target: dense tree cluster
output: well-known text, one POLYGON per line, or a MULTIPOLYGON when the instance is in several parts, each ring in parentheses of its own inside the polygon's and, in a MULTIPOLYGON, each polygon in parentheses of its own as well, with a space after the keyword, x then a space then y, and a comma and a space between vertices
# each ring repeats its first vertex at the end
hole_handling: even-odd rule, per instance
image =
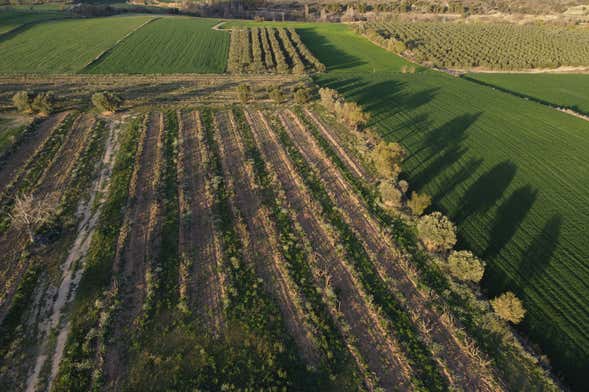
POLYGON ((325 70, 325 66, 321 63, 317 59, 304 44, 294 29, 276 28, 254 28, 250 29, 232 29, 228 68, 231 73, 290 73, 301 74, 308 72, 317 71, 321 72, 325 70))
POLYGON ((410 56, 419 62, 428 63, 437 67, 458 68, 482 67, 496 69, 512 69, 551 68, 561 66, 583 66, 589 64, 589 31, 580 29, 570 29, 533 25, 518 25, 506 23, 484 23, 474 24, 438 22, 412 22, 397 21, 384 24, 370 23, 362 28, 367 32, 375 31, 381 36, 380 40, 386 42, 402 42, 410 51, 410 56))

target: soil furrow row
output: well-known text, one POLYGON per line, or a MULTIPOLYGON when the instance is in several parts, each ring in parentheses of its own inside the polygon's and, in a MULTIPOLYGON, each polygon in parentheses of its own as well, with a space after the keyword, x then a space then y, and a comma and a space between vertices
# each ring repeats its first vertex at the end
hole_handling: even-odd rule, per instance
MULTIPOLYGON (((369 371, 375 374, 379 386, 389 390, 396 389, 410 389, 410 371, 396 344, 381 327, 379 315, 373 312, 365 294, 352 274, 339 249, 338 242, 329 226, 322 221, 312 198, 305 190, 303 183, 267 122, 260 112, 249 116, 254 120, 253 130, 261 150, 276 172, 296 213, 297 220, 304 230, 311 244, 316 257, 325 274, 325 279, 337 294, 341 306, 338 310, 349 327, 349 333, 344 333, 350 336, 368 367, 369 371)), ((366 383, 370 386, 370 380, 366 383)))
POLYGON ((476 360, 467 354, 465 348, 452 331, 452 327, 443 322, 438 314, 428 306, 429 299, 418 290, 416 283, 401 266, 402 256, 370 214, 338 170, 333 166, 309 133, 298 119, 290 110, 283 117, 289 125, 288 130, 308 162, 313 165, 343 213, 345 218, 358 234, 372 255, 373 262, 382 278, 397 298, 404 299, 404 305, 414 323, 423 323, 422 332, 429 332, 425 339, 442 346, 445 350, 440 350, 435 357, 441 367, 450 371, 446 375, 455 386, 461 386, 467 389, 492 391, 499 388, 490 370, 481 366, 476 360))
POLYGON ((244 147, 236 131, 233 117, 229 122, 226 113, 218 113, 216 118, 217 122, 217 129, 220 140, 219 146, 223 151, 223 166, 226 171, 226 178, 232 177, 235 191, 234 198, 243 218, 249 234, 250 240, 246 245, 244 256, 252 260, 258 275, 263 278, 268 293, 275 293, 289 332, 294 339, 301 354, 307 363, 317 367, 319 360, 319 355, 310 329, 305 320, 305 315, 294 284, 288 275, 283 257, 279 248, 276 230, 267 210, 257 192, 253 173, 252 162, 247 160, 244 147))

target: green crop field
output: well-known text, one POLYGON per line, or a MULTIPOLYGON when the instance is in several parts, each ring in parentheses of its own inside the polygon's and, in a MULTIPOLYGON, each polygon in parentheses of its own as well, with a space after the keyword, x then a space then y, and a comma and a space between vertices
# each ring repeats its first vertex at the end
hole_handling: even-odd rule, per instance
POLYGON ((38 11, 9 10, 0 10, 0 35, 8 32, 24 24, 62 18, 66 17, 65 14, 50 10, 38 11))
POLYGON ((458 223, 461 247, 474 249, 489 262, 483 286, 491 296, 506 290, 513 290, 523 298, 528 312, 523 327, 550 357, 557 371, 572 385, 581 385, 588 370, 589 335, 585 327, 589 324, 589 257, 584 226, 589 219, 589 162, 585 159, 589 144, 589 123, 539 104, 435 71, 421 70, 414 74, 398 73, 403 61, 351 32, 343 25, 318 24, 314 25, 295 25, 304 42, 328 68, 328 72, 315 78, 319 84, 337 89, 366 108, 373 115, 370 124, 391 140, 400 141, 410 152, 405 164, 406 176, 414 189, 432 194, 436 207, 449 214, 458 223))
POLYGON ((589 75, 571 74, 512 74, 480 73, 478 74, 468 74, 467 77, 499 88, 510 92, 554 105, 570 108, 579 112, 585 113, 589 113, 589 75))
POLYGON ((176 17, 166 17, 152 22, 139 30, 126 39, 117 46, 104 58, 87 68, 83 72, 96 73, 220 73, 225 72, 229 42, 229 36, 227 32, 210 30, 219 21, 207 19, 176 17))
POLYGON ((79 71, 95 58, 114 44, 128 33, 151 18, 147 16, 130 16, 126 17, 100 18, 67 20, 43 23, 34 26, 18 34, 0 42, 0 73, 74 73, 79 71))

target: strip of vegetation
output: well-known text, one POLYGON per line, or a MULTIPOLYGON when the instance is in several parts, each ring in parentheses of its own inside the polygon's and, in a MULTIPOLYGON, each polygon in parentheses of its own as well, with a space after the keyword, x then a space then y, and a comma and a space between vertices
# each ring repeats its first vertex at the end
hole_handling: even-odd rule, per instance
POLYGON ((30 192, 44 172, 49 166, 63 143, 65 136, 71 128, 75 118, 74 114, 69 114, 60 126, 54 131, 50 137, 42 147, 39 152, 33 155, 27 162, 21 170, 20 174, 16 176, 16 180, 7 186, 0 202, 0 232, 4 232, 10 226, 10 218, 8 214, 14 203, 14 195, 18 193, 23 194, 30 192))
POLYGON ((422 389, 441 391, 448 388, 446 381, 442 376, 432 356, 427 347, 419 337, 419 333, 411 321, 405 310, 388 290, 384 281, 380 278, 369 257, 362 243, 345 221, 315 172, 307 163, 281 124, 276 122, 273 126, 278 132, 280 139, 293 163, 301 175, 308 189, 321 206, 323 215, 337 231, 347 255, 353 263, 365 290, 374 298, 376 304, 384 311, 392 325, 395 333, 411 364, 415 374, 413 382, 416 387, 422 389))
POLYGON ((461 286, 454 282, 432 261, 430 256, 418 246, 418 240, 414 229, 402 219, 391 215, 384 210, 379 203, 376 191, 369 188, 348 168, 331 145, 321 134, 313 122, 297 108, 296 113, 313 136, 323 151, 340 171, 364 201, 370 213, 385 227, 390 228, 387 232, 408 256, 418 271, 421 282, 434 291, 443 299, 440 307, 450 307, 452 313, 475 341, 482 351, 495 361, 495 367, 509 387, 519 389, 524 385, 545 390, 555 389, 554 384, 537 364, 533 363, 531 358, 516 345, 512 334, 506 326, 496 322, 486 309, 476 298, 469 287, 461 286), (522 377, 523 373, 528 379, 524 381, 522 377))
POLYGON ((236 222, 232 212, 229 193, 224 180, 219 147, 214 137, 211 111, 207 108, 201 113, 206 142, 211 153, 209 164, 209 172, 214 175, 212 185, 214 198, 213 205, 214 223, 222 238, 222 247, 229 281, 227 315, 233 325, 242 330, 250 338, 267 348, 262 353, 250 352, 247 356, 254 355, 256 366, 236 370, 245 378, 239 387, 247 387, 255 389, 272 387, 283 388, 317 388, 318 382, 315 375, 307 370, 297 354, 295 344, 286 331, 278 306, 264 290, 263 286, 252 265, 244 263, 242 251, 243 245, 235 228, 236 222))
POLYGON ((135 160, 135 155, 141 130, 142 119, 134 119, 120 137, 120 148, 113 168, 109 194, 103 206, 98 224, 92 238, 92 242, 86 258, 85 269, 79 287, 72 314, 71 329, 66 348, 54 386, 55 391, 89 390, 92 378, 96 353, 98 349, 96 329, 100 322, 101 306, 97 306, 105 296, 112 280, 112 265, 115 255, 119 233, 124 217, 128 196, 128 191, 135 160))
POLYGON ((305 300, 305 304, 318 334, 320 347, 323 353, 330 376, 335 379, 347 378, 351 385, 361 385, 362 381, 353 363, 353 359, 349 353, 342 336, 329 312, 321 294, 315 286, 312 272, 308 262, 308 254, 299 240, 299 234, 292 219, 278 194, 275 181, 269 172, 260 152, 256 145, 252 132, 241 109, 234 108, 233 112, 245 145, 247 158, 253 162, 256 184, 261 188, 262 201, 268 208, 278 231, 282 253, 288 265, 288 271, 305 300))
MULTIPOLYGON (((9 138, 15 137, 15 139, 7 140, 4 134, 0 136, 0 168, 3 166, 7 159, 9 157, 26 141, 31 137, 32 137, 38 128, 42 121, 40 117, 36 117, 30 124, 23 128, 26 129, 19 128, 15 131, 17 136, 9 136, 9 138)), ((9 134, 13 132, 6 132, 6 131, 2 133, 9 134)))

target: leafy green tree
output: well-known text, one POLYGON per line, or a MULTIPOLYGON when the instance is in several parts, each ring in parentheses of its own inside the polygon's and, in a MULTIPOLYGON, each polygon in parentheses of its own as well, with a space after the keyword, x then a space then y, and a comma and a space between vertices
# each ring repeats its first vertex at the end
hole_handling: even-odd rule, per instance
POLYGON ((32 112, 31 101, 31 94, 27 91, 19 91, 12 97, 12 101, 17 110, 24 113, 28 113, 32 112))
POLYGON ((403 194, 398 188, 392 181, 382 181, 379 185, 379 191, 381 198, 382 203, 385 208, 392 209, 401 207, 403 194))
POLYGON ((407 205, 410 209, 414 215, 420 216, 431 204, 431 197, 425 193, 419 194, 417 192, 413 191, 410 199, 408 200, 407 205))
POLYGON ((268 92, 269 98, 275 102, 276 104, 281 103, 284 99, 284 95, 282 91, 279 86, 275 86, 271 88, 270 88, 268 92))
POLYGON ((521 301, 514 293, 510 292, 506 292, 490 301, 492 307, 495 313, 501 318, 505 320, 513 323, 518 324, 524 319, 526 311, 521 301))
POLYGON ((401 164, 406 155, 406 152, 400 144, 393 142, 389 142, 381 141, 372 152, 372 160, 379 176, 385 179, 396 180, 401 170, 401 164))
POLYGON ((453 251, 448 258, 448 267, 451 274, 455 277, 463 281, 471 281, 477 283, 482 279, 485 268, 485 263, 479 259, 470 251, 453 251))
POLYGON ((53 112, 54 108, 54 98, 52 92, 42 92, 37 94, 31 103, 31 107, 33 111, 39 113, 43 115, 47 115, 53 112))
POLYGON ((421 217, 417 224, 417 230, 419 238, 427 250, 433 253, 444 252, 451 249, 456 243, 456 226, 445 216, 439 212, 434 212, 431 214, 421 217))
POLYGON ((243 103, 247 103, 248 102, 252 99, 253 95, 251 86, 248 84, 240 84, 237 88, 238 96, 239 100, 243 103))
POLYGON ((110 92, 98 92, 92 95, 92 102, 95 107, 102 112, 107 113, 114 113, 119 109, 122 102, 122 98, 115 94, 110 92))
POLYGON ((298 87, 294 92, 294 98, 296 103, 299 104, 305 104, 311 100, 312 96, 312 90, 308 87, 298 87))

